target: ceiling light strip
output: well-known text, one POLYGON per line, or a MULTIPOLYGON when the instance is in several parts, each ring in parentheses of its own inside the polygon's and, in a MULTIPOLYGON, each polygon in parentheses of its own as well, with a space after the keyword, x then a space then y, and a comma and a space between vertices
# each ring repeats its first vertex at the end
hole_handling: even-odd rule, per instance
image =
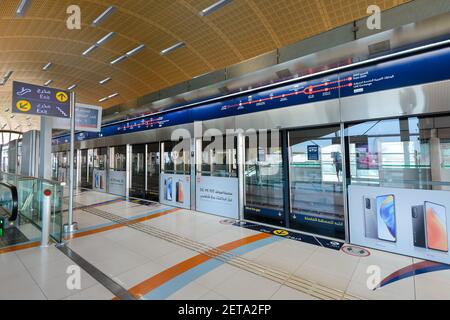
POLYGON ((70 86, 66 89, 70 91, 76 88, 77 86, 78 85, 74 84, 70 86))
POLYGON ((120 93, 115 92, 117 93, 114 93, 106 97, 100 99, 99 102, 103 102, 114 98, 120 95, 118 94, 120 93))
POLYGON ((49 80, 45 82, 44 85, 45 86, 49 86, 52 82, 53 84, 53 80, 49 80))
POLYGON ((52 65, 52 62, 48 62, 42 69, 44 71, 46 71, 50 69, 52 65))
POLYGON ((16 12, 16 16, 20 17, 24 17, 26 13, 26 12, 29 7, 31 3, 31 0, 21 0, 17 8, 16 12))
POLYGON ((161 51, 160 54, 163 56, 167 55, 172 52, 180 48, 185 47, 185 43, 183 42, 178 42, 178 43, 161 51))
POLYGON ((226 5, 232 2, 232 0, 220 0, 210 6, 199 12, 199 15, 204 17, 220 9, 226 5))
POLYGON ((116 9, 114 6, 110 6, 101 14, 93 21, 92 26, 96 27, 106 20, 108 17, 116 11, 116 9))
POLYGON ((85 56, 89 54, 100 46, 104 44, 108 41, 112 39, 116 34, 115 32, 111 32, 109 33, 99 40, 93 45, 84 51, 84 52, 81 54, 85 56))
POLYGON ((100 81, 99 80, 99 84, 103 85, 112 80, 112 78, 110 77, 108 77, 104 79, 100 81))
POLYGON ((143 50, 145 48, 145 44, 142 44, 137 47, 131 50, 115 59, 116 60, 111 61, 111 65, 114 65, 126 59, 135 55, 139 52, 143 50))

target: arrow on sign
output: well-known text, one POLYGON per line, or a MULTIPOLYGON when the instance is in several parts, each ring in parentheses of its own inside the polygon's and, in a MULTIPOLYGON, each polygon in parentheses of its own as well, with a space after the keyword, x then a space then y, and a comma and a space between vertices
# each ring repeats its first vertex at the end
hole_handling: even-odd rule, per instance
POLYGON ((67 115, 61 108, 57 106, 58 107, 56 107, 58 111, 60 111, 66 118, 67 116, 67 115))

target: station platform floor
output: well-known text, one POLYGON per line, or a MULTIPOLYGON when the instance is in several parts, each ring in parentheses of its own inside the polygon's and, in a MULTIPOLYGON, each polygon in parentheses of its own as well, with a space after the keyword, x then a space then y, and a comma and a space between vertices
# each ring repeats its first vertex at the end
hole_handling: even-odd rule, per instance
POLYGON ((366 256, 355 256, 349 253, 347 246, 336 250, 238 226, 221 217, 167 206, 151 202, 131 201, 112 195, 85 190, 75 196, 76 208, 74 215, 80 229, 65 240, 65 246, 41 248, 36 241, 0 249, 0 299, 77 299, 102 300, 121 299, 240 300, 364 299, 450 299, 450 266, 415 259, 370 249, 365 250, 366 256), (68 272, 73 265, 81 267, 80 287, 70 289, 67 283, 73 280, 68 272), (373 279, 373 266, 378 267, 381 275, 373 279), (367 284, 376 281, 381 284, 373 291, 367 284))

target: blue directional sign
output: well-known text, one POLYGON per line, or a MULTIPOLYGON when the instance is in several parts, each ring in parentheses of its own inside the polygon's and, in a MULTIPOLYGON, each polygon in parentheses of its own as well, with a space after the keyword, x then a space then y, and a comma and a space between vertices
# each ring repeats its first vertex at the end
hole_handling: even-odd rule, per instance
POLYGON ((12 112, 15 113, 53 117, 64 118, 70 118, 70 94, 68 91, 56 89, 18 82, 14 81, 13 86, 12 112))

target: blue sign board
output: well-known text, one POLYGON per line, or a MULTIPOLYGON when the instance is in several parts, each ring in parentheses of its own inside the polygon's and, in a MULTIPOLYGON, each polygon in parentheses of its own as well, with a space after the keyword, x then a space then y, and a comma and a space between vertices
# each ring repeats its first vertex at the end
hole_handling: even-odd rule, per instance
MULTIPOLYGON (((100 134, 82 133, 77 135, 77 141, 128 133, 176 125, 221 118, 286 107, 369 93, 450 79, 450 68, 446 67, 450 59, 450 48, 444 48, 436 51, 427 52, 413 56, 368 66, 337 74, 332 74, 326 77, 296 83, 233 98, 179 110, 169 111, 153 116, 147 116, 140 118, 103 126, 100 134)), ((54 144, 67 143, 69 137, 63 136, 54 139, 54 144)))
POLYGON ((64 118, 70 118, 70 93, 67 91, 23 83, 14 81, 13 86, 12 112, 15 113, 64 118))
POLYGON ((307 147, 307 157, 308 161, 319 161, 319 146, 317 145, 310 145, 308 146, 307 147))

